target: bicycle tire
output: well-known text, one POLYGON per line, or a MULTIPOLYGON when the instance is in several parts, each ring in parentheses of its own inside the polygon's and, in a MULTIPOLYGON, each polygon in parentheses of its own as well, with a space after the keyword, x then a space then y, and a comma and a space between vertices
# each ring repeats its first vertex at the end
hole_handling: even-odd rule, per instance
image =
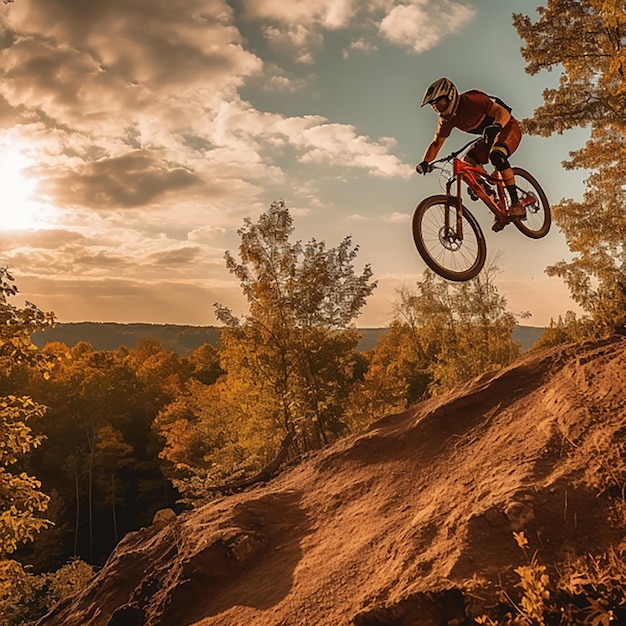
MULTIPOLYGON (((454 231, 445 233, 445 211, 449 209, 450 197, 446 195, 437 195, 426 198, 418 204, 413 215, 412 228, 414 243, 425 264, 440 276, 451 281, 462 282, 477 276, 484 266, 486 258, 486 242, 478 222, 466 207, 462 205, 463 232, 465 237, 460 242, 454 238, 454 231)), ((452 216, 455 227, 456 225, 456 216, 452 216)))
POLYGON ((512 220, 517 229, 526 236, 533 239, 539 239, 548 234, 551 226, 551 211, 547 197, 541 186, 538 182, 530 173, 523 169, 515 166, 513 169, 515 176, 519 199, 526 205, 526 220, 520 220, 519 218, 512 220), (524 198, 534 197, 534 201, 530 204, 524 203, 524 198))

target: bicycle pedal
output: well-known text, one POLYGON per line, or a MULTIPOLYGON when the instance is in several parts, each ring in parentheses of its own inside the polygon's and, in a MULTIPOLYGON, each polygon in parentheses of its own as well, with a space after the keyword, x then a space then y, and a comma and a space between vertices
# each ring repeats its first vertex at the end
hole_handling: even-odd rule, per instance
POLYGON ((468 194, 473 201, 477 201, 478 200, 478 196, 472 188, 468 186, 467 190, 468 192, 468 194))

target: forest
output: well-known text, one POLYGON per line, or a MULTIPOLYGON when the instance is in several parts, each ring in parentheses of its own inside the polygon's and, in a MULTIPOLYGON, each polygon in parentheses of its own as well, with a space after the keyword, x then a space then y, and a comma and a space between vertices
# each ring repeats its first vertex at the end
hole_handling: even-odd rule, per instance
MULTIPOLYGON (((98 349, 83 341, 71 347, 55 341, 37 349, 32 342, 33 333, 54 327, 55 317, 31 304, 17 304, 19 291, 9 268, 0 269, 0 609, 8 626, 34 619, 89 578, 124 534, 149 524, 156 511, 197 506, 261 470, 285 449, 287 464, 385 415, 458 386, 482 373, 510 364, 521 352, 512 335, 517 322, 495 287, 496 263, 468 283, 451 284, 429 273, 397 294, 394 321, 372 349, 358 352, 360 337, 354 321, 377 284, 369 266, 356 270, 359 247, 348 237, 332 248, 322 242, 293 240, 294 221, 284 201, 276 201, 255 221, 244 219, 238 253, 226 253, 226 267, 239 281, 250 310, 242 319, 218 303, 215 311, 222 327, 219 346, 205 344, 183 355, 147 338, 134 348, 98 349)), ((558 88, 545 90, 544 103, 525 124, 526 131, 546 136, 576 126, 591 127, 590 140, 564 166, 591 171, 582 201, 565 200, 553 207, 554 219, 563 232, 574 256, 547 269, 564 280, 585 315, 567 314, 552 322, 534 349, 595 336, 626 323, 626 300, 624 124, 626 110, 624 16, 618 2, 549 2, 535 22, 520 14, 513 22, 526 45, 522 50, 529 74, 560 64, 565 70, 558 88)))
POLYGON ((359 248, 346 238, 334 249, 314 240, 305 244, 292 238, 295 227, 285 202, 274 202, 256 223, 244 222, 238 258, 227 254, 229 269, 238 276, 250 304, 250 314, 241 320, 219 304, 215 307, 222 325, 218 348, 207 343, 181 356, 153 339, 144 339, 135 347, 97 350, 83 340, 70 347, 54 340, 37 349, 31 342, 32 333, 54 327, 54 316, 31 305, 17 306, 18 287, 7 268, 0 273, 2 329, 0 387, 3 448, 0 490, 6 512, 0 520, 7 576, 21 580, 44 605, 56 599, 51 571, 82 580, 102 564, 118 541, 127 533, 147 525, 159 509, 170 508, 177 512, 227 492, 231 485, 257 474, 283 450, 287 464, 386 414, 445 391, 483 372, 509 363, 520 354, 520 345, 511 338, 517 322, 494 286, 494 265, 470 283, 453 285, 428 272, 414 286, 399 292, 394 323, 370 350, 358 351, 360 335, 353 322, 376 284, 368 265, 358 274, 354 267, 359 248))

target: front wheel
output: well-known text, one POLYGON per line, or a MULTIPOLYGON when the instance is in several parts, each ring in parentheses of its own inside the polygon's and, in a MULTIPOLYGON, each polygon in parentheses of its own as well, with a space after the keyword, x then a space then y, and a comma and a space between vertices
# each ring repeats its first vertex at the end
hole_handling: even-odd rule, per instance
POLYGON ((549 231, 551 224, 551 213, 549 204, 546 195, 537 180, 528 172, 515 166, 513 170, 515 177, 519 200, 526 209, 526 217, 524 220, 516 219, 513 222, 518 230, 530 238, 537 239, 544 237, 549 231))
POLYGON ((457 209, 450 204, 451 198, 446 195, 436 195, 425 199, 416 207, 412 222, 413 238, 418 251, 425 262, 431 269, 444 278, 453 281, 466 281, 478 275, 484 265, 486 258, 486 243, 479 225, 473 215, 463 206, 461 213, 461 232, 457 228, 457 209), (449 217, 448 222, 449 226, 446 227, 446 212, 449 217))

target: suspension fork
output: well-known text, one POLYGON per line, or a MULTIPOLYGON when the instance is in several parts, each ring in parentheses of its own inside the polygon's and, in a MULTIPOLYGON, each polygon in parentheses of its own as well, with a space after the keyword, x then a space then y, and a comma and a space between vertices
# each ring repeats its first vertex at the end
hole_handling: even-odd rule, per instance
POLYGON ((447 181, 446 186, 446 196, 445 227, 446 233, 450 233, 450 224, 451 220, 450 215, 453 212, 447 209, 455 209, 456 219, 456 226, 453 232, 455 233, 455 239, 462 242, 463 236, 462 214, 461 189, 461 178, 458 176, 447 181), (453 182, 456 182, 456 195, 451 194, 453 182))

